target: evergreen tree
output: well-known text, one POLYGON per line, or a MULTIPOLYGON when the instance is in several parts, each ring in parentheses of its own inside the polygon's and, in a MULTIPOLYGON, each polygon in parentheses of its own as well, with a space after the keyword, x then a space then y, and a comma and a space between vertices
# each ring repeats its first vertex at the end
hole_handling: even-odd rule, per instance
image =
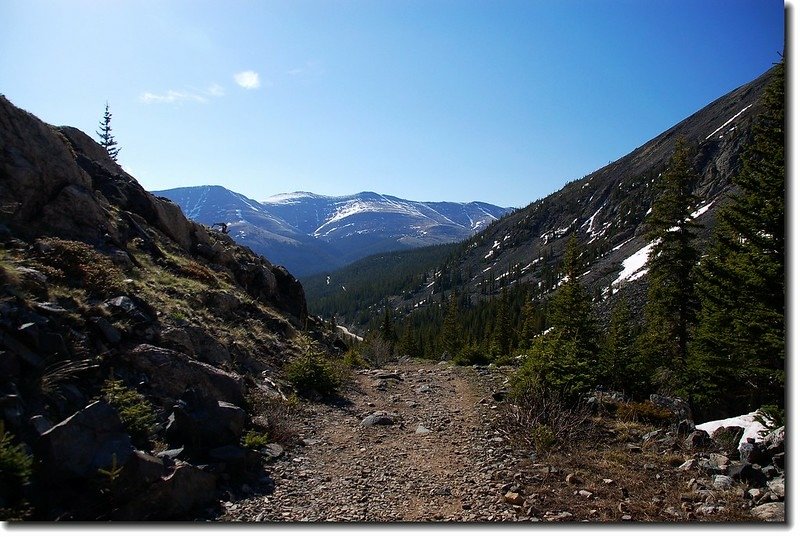
POLYGON ((380 334, 383 340, 390 344, 393 344, 397 338, 394 327, 390 306, 387 304, 384 308, 384 317, 380 327, 380 334))
POLYGON ((646 238, 654 242, 647 261, 649 281, 645 317, 646 326, 642 348, 647 354, 651 366, 660 378, 657 383, 662 390, 672 392, 679 387, 686 368, 690 331, 695 322, 698 306, 695 288, 695 269, 699 259, 699 253, 694 244, 696 224, 692 222, 691 214, 697 200, 692 191, 697 179, 692 163, 689 148, 683 139, 679 139, 669 164, 659 183, 660 191, 653 204, 651 213, 646 221, 647 229, 646 238))
POLYGON ((106 150, 111 158, 116 162, 120 148, 116 147, 117 143, 111 133, 112 129, 111 124, 112 115, 110 111, 108 103, 106 101, 105 112, 103 118, 100 122, 99 125, 100 130, 95 132, 99 137, 99 142, 106 150))
POLYGON ((693 400, 707 413, 747 412, 766 404, 784 405, 785 376, 785 68, 783 60, 777 67, 761 99, 762 112, 754 124, 752 141, 744 151, 740 170, 733 182, 739 189, 730 203, 719 210, 712 245, 702 263, 698 286, 702 307, 692 351, 693 400))
POLYGON ((442 324, 440 341, 442 349, 453 357, 457 355, 463 345, 462 337, 459 320, 458 298, 453 292, 447 305, 447 310, 442 324))
POLYGON ((397 346, 399 354, 413 356, 420 356, 421 352, 414 333, 411 318, 407 317, 403 324, 403 328, 397 346))
POLYGON ((507 286, 504 287, 499 301, 495 318, 494 330, 492 337, 492 354, 497 357, 505 356, 509 355, 511 348, 511 339, 512 335, 510 315, 510 300, 507 286))
POLYGON ((643 367, 637 351, 636 340, 637 329, 633 319, 627 300, 621 296, 613 308, 608 329, 603 339, 600 357, 603 382, 611 389, 624 392, 632 398, 639 398, 646 397, 651 390, 649 379, 649 372, 643 367))
POLYGON ((537 338, 529 354, 529 362, 523 370, 529 372, 533 370, 545 387, 555 389, 569 399, 575 399, 593 388, 599 378, 598 363, 598 333, 595 320, 591 310, 591 298, 579 281, 580 267, 578 259, 577 240, 574 233, 568 242, 563 261, 563 282, 550 301, 548 312, 551 323, 550 331, 545 335, 537 338))
POLYGON ((533 301, 533 297, 527 293, 522 309, 521 316, 522 316, 521 325, 520 340, 519 344, 521 348, 525 349, 529 348, 535 337, 544 329, 541 325, 542 318, 540 313, 537 310, 533 301))

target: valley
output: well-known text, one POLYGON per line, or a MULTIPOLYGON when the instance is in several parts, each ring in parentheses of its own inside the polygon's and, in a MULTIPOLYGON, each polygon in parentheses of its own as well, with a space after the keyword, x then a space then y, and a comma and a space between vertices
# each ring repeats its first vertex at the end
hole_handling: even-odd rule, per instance
POLYGON ((722 97, 616 161, 517 211, 482 203, 421 203, 367 191, 337 198, 296 191, 259 202, 216 185, 149 193, 116 159, 117 154, 75 127, 49 125, 0 95, 0 496, 0 518, 13 521, 426 522, 726 522, 785 522, 786 331, 785 236, 785 70, 784 62, 722 97))

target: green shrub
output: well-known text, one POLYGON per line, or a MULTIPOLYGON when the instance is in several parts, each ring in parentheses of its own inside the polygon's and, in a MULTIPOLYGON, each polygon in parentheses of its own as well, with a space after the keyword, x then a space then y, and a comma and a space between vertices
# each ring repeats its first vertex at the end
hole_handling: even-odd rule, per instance
POLYGON ((131 436, 133 443, 138 445, 147 444, 156 424, 156 416, 153 408, 146 398, 135 390, 124 386, 121 380, 109 379, 102 385, 102 393, 107 402, 116 409, 122 422, 131 436))
POLYGON ((20 512, 24 509, 25 501, 22 494, 22 487, 27 484, 32 472, 33 458, 24 451, 21 445, 14 443, 14 437, 5 430, 4 423, 0 420, 0 517, 5 520, 9 518, 16 518, 20 512))
POLYGON ((531 431, 531 438, 534 449, 538 453, 547 453, 556 443, 556 437, 551 427, 544 424, 535 424, 531 431))
POLYGON ((475 345, 465 345, 456 355, 453 360, 454 364, 463 366, 476 365, 485 365, 490 362, 490 358, 487 354, 483 352, 481 348, 475 345))
POLYGON ((83 288, 89 296, 105 296, 117 290, 122 280, 122 273, 109 258, 97 252, 90 246, 82 242, 57 239, 49 239, 40 243, 40 247, 43 253, 40 257, 40 261, 49 268, 47 275, 68 286, 83 288))
POLYGON ((243 436, 241 440, 242 446, 249 449, 257 450, 266 446, 269 442, 269 435, 266 433, 258 433, 257 431, 249 430, 243 436))
POLYGON ((572 447, 591 440, 594 426, 588 405, 582 401, 574 402, 562 393, 546 386, 536 374, 534 370, 530 370, 523 366, 513 380, 508 405, 504 406, 504 418, 510 430, 515 432, 521 441, 531 446, 538 455, 544 455, 558 447, 572 447))
POLYGON ((309 353, 305 356, 294 360, 288 364, 285 371, 287 379, 291 382, 299 393, 316 392, 323 396, 335 395, 343 383, 342 375, 331 361, 313 353, 309 353))
POLYGON ((770 431, 777 429, 785 425, 785 411, 781 409, 776 405, 765 405, 758 409, 754 419, 763 425, 770 431))

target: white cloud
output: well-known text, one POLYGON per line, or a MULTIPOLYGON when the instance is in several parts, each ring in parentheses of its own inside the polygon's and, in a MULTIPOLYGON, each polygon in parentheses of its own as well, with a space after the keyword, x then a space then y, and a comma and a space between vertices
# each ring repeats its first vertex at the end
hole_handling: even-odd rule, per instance
POLYGON ((217 84, 212 84, 206 91, 210 96, 219 97, 224 96, 225 92, 223 87, 217 84))
POLYGON ((249 70, 234 74, 234 79, 239 86, 246 89, 251 90, 259 88, 261 84, 259 79, 259 75, 254 71, 249 70))
POLYGON ((210 97, 221 97, 225 95, 225 91, 223 87, 216 83, 210 85, 207 89, 201 90, 191 89, 187 91, 175 90, 168 90, 167 92, 159 94, 151 92, 144 92, 139 96, 140 101, 146 104, 179 103, 186 102, 207 103, 210 97))
POLYGON ((190 102, 205 103, 209 100, 205 96, 195 93, 183 91, 169 90, 165 93, 161 94, 157 94, 150 92, 145 92, 140 96, 140 100, 146 104, 163 103, 190 102))

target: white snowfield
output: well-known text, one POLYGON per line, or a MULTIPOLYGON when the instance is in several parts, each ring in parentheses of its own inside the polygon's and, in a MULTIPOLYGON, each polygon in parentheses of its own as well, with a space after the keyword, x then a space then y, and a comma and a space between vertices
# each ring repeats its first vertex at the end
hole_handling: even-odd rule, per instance
POLYGON ((744 428, 744 432, 739 445, 746 443, 748 438, 752 438, 758 441, 761 437, 762 433, 766 434, 767 428, 755 419, 759 411, 755 411, 748 414, 725 419, 712 421, 697 425, 695 429, 704 430, 710 435, 719 428, 733 426, 738 426, 744 428))
POLYGON ((624 282, 636 280, 647 273, 646 264, 650 252, 656 241, 652 241, 629 257, 623 261, 623 269, 617 278, 612 284, 612 289, 616 288, 624 282))

